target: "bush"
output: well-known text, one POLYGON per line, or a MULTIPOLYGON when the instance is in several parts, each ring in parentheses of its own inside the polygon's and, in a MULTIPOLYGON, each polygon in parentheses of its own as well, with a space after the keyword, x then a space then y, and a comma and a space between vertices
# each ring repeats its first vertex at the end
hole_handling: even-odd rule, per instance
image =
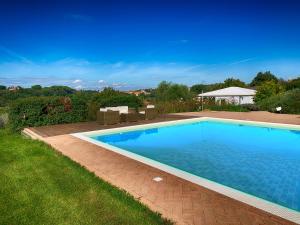
POLYGON ((276 112, 276 107, 282 107, 281 113, 285 113, 296 114, 300 114, 300 89, 294 89, 281 94, 265 99, 258 103, 260 110, 266 110, 272 112, 276 112))
POLYGON ((241 106, 249 111, 259 111, 259 107, 255 104, 245 104, 241 105, 241 106))
POLYGON ((219 104, 221 105, 215 104, 211 104, 207 105, 204 105, 204 109, 208 109, 214 111, 224 111, 241 112, 246 112, 251 111, 246 107, 241 106, 243 105, 226 104, 219 104))
POLYGON ((8 122, 8 115, 7 111, 8 113, 8 108, 6 107, 0 107, 0 129, 6 126, 8 122))
POLYGON ((158 101, 177 101, 184 100, 184 101, 193 99, 192 98, 192 94, 189 90, 189 88, 185 85, 176 84, 169 82, 164 81, 160 83, 155 91, 155 96, 158 101))
POLYGON ((257 88, 256 96, 255 94, 254 100, 256 103, 262 101, 262 100, 278 94, 283 92, 284 89, 282 85, 273 81, 267 81, 263 83, 257 88))
POLYGON ((94 96, 94 97, 88 104, 88 119, 91 120, 96 120, 96 114, 100 107, 108 107, 123 106, 127 106, 130 108, 134 108, 136 109, 144 104, 142 102, 137 96, 127 94, 112 90, 106 90, 94 96))
POLYGON ((4 126, 4 122, 1 116, 0 117, 0 128, 1 130, 4 126))
POLYGON ((159 113, 163 114, 166 113, 172 113, 187 112, 198 111, 200 106, 200 102, 194 100, 190 100, 188 101, 174 101, 162 102, 158 102, 156 103, 156 107, 159 113))
POLYGON ((8 114, 6 113, 4 114, 0 114, 0 128, 2 128, 6 126, 8 122, 8 114))
POLYGON ((74 95, 70 97, 31 97, 27 98, 19 99, 10 105, 9 114, 9 120, 10 126, 13 130, 18 131, 25 127, 33 127, 37 126, 76 122, 85 121, 87 117, 87 106, 86 101, 77 96, 74 95))
POLYGON ((143 105, 140 99, 134 95, 121 95, 119 96, 113 96, 108 98, 102 99, 101 103, 100 101, 100 106, 102 107, 106 107, 123 106, 127 106, 131 108, 137 108, 143 105))

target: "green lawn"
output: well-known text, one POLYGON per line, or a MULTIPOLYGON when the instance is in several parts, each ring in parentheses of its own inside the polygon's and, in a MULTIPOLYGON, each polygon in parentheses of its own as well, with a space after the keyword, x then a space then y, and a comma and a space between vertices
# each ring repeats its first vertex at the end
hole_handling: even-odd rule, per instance
POLYGON ((52 149, 43 143, 23 138, 20 134, 12 134, 5 130, 0 130, 0 224, 12 225, 31 224, 73 224, 143 224, 171 224, 170 222, 163 219, 157 214, 151 211, 124 192, 99 179, 94 175, 67 158, 57 153, 52 149))

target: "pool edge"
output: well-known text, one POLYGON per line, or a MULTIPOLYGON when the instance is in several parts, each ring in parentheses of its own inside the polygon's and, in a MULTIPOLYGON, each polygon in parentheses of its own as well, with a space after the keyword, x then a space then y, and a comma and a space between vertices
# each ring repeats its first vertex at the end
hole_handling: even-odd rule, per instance
POLYGON ((300 130, 300 125, 296 125, 276 123, 261 122, 218 118, 212 117, 199 117, 201 118, 196 118, 163 122, 131 126, 86 132, 76 133, 70 134, 73 136, 119 154, 140 162, 191 182, 231 198, 269 213, 280 217, 300 225, 300 212, 294 210, 266 200, 257 197, 223 185, 215 182, 192 174, 156 161, 139 155, 114 146, 92 139, 91 136, 98 134, 111 134, 117 132, 123 132, 150 128, 163 127, 161 126, 191 123, 199 121, 218 121, 232 123, 244 124, 265 127, 294 130, 300 130))

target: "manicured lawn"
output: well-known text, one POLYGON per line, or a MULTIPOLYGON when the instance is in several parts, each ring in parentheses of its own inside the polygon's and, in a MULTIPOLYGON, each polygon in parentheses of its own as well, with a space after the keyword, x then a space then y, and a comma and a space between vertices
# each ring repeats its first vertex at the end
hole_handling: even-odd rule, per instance
POLYGON ((20 134, 12 134, 4 130, 0 130, 0 224, 52 224, 106 224, 171 224, 135 200, 130 196, 98 178, 67 158, 59 154, 43 143, 23 138, 20 134))

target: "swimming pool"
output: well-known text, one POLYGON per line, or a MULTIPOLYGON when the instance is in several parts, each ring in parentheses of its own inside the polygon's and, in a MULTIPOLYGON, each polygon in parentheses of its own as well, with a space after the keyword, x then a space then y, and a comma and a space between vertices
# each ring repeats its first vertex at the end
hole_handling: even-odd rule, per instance
POLYGON ((300 201, 300 130, 298 126, 293 126, 225 120, 206 118, 188 120, 136 126, 128 128, 121 128, 78 134, 76 136, 140 161, 201 185, 254 206, 294 221, 296 219, 299 223, 300 201))

